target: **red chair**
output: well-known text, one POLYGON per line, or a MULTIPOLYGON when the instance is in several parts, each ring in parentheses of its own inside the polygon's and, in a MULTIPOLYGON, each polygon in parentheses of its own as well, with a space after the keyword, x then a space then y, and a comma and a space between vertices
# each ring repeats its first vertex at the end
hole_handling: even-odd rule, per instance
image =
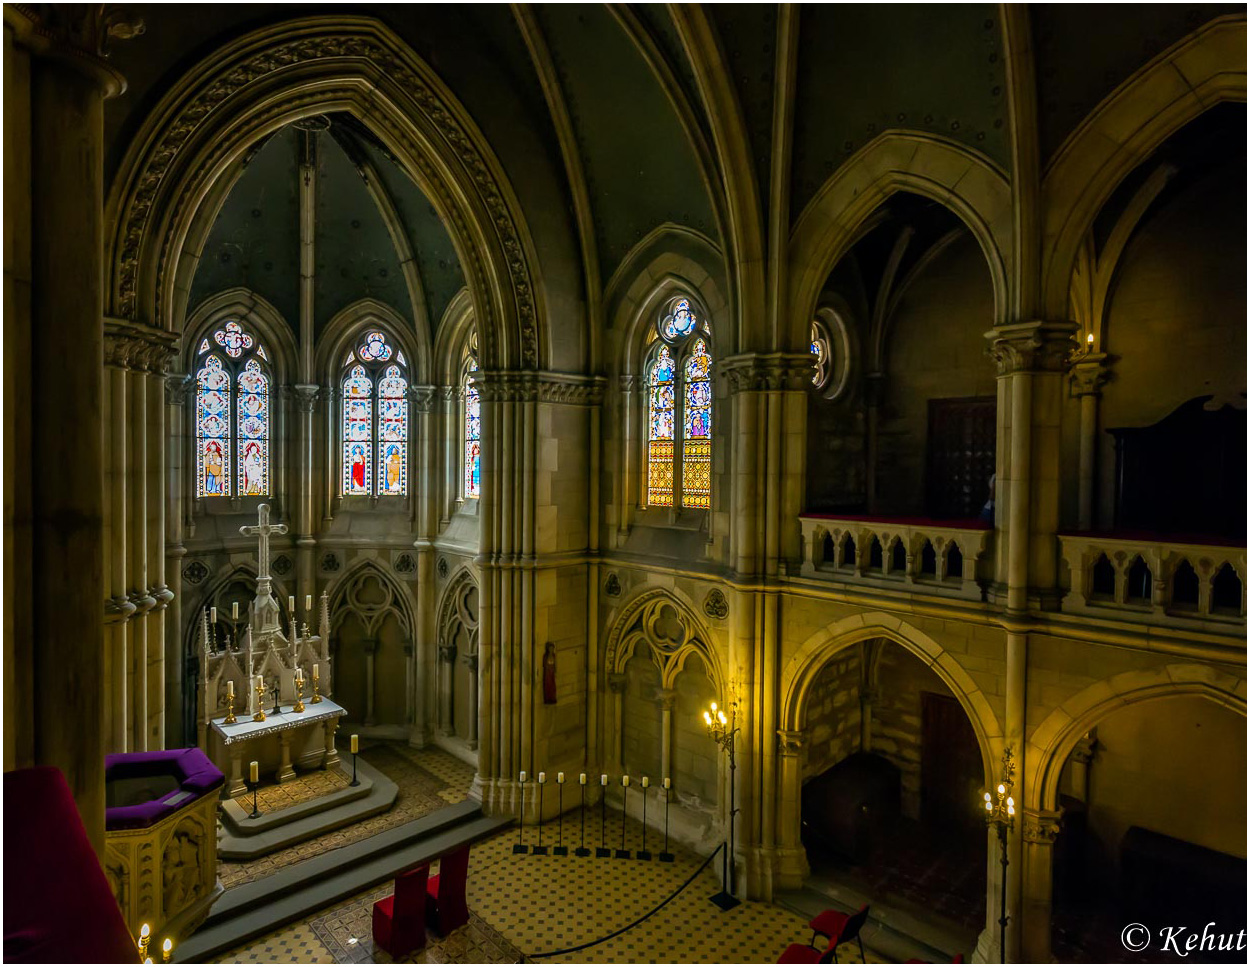
POLYGON ((423 908, 429 872, 427 863, 396 876, 394 894, 375 902, 372 917, 372 929, 375 948, 380 948, 397 960, 416 950, 423 948, 426 941, 423 908))
POLYGON ((795 943, 788 946, 776 963, 782 964, 827 964, 832 962, 836 946, 832 941, 823 952, 810 945, 795 943))
POLYGON ((426 910, 428 925, 442 937, 468 922, 468 911, 466 895, 467 868, 469 856, 469 844, 441 857, 439 874, 429 878, 427 892, 426 910))
POLYGON ((854 940, 858 941, 862 962, 866 963, 860 932, 868 917, 870 905, 866 904, 855 914, 848 914, 832 909, 825 910, 810 921, 809 926, 813 931, 812 948, 818 935, 823 935, 829 938, 834 963, 838 963, 836 948, 842 944, 854 940))

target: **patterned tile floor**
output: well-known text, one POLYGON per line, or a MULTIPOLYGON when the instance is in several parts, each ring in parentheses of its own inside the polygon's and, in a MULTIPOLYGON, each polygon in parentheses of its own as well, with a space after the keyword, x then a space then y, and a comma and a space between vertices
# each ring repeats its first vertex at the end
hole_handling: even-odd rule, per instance
MULTIPOLYGON (((421 817, 447 805, 462 802, 467 798, 473 775, 472 767, 441 750, 415 750, 400 742, 381 742, 374 744, 362 743, 361 756, 398 785, 397 800, 390 810, 315 839, 300 843, 256 859, 242 862, 219 861, 219 879, 227 890, 263 877, 289 865, 341 846, 348 846, 370 836, 421 817)), ((283 788, 295 782, 260 790, 259 797, 280 796, 283 788)), ((313 777, 327 773, 309 773, 304 776, 305 788, 317 781, 313 777)))
MULTIPOLYGON (((279 784, 273 781, 261 784, 256 792, 257 807, 264 813, 275 812, 335 792, 347 786, 350 781, 350 764, 346 773, 340 768, 323 770, 318 769, 297 774, 295 779, 279 784)), ((250 811, 252 803, 252 792, 248 790, 236 797, 236 801, 250 811)))
MULTIPOLYGON (((675 863, 657 862, 662 840, 649 830, 647 843, 654 860, 513 855, 518 832, 510 829, 474 846, 469 867, 468 900, 472 915, 470 923, 445 939, 432 938, 428 946, 405 963, 493 963, 534 961, 548 963, 773 963, 790 942, 806 942, 811 936, 802 917, 767 903, 747 902, 724 914, 707 899, 719 889, 719 879, 710 867, 697 874, 691 884, 659 912, 608 941, 582 950, 546 957, 534 956, 575 946, 617 931, 653 909, 698 871, 703 858, 674 845, 675 863)), ((386 884, 231 952, 222 963, 386 963, 390 958, 373 950, 369 931, 372 901, 391 892, 386 884)), ((621 819, 608 811, 607 844, 615 850, 621 844, 621 819)), ((625 826, 625 846, 632 852, 641 847, 641 825, 631 820, 625 826)), ((587 829, 590 847, 598 845, 599 814, 587 812, 587 829)), ((566 816, 565 844, 577 846, 577 814, 566 816)), ((853 945, 839 951, 843 962, 859 962, 859 949, 853 945)), ((549 824, 543 831, 544 844, 554 844, 556 829, 549 824)), ((535 829, 525 828, 525 843, 535 843, 535 829)), ((884 962, 868 950, 868 963, 884 962)))

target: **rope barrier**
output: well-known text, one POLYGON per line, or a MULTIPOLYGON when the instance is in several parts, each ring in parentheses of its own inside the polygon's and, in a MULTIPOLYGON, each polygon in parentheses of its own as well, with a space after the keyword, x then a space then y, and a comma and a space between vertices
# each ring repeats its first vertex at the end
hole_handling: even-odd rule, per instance
POLYGON ((601 938, 572 947, 540 953, 525 955, 525 960, 541 959, 579 951, 598 945, 612 939, 644 922, 668 904, 687 888, 708 866, 725 846, 723 842, 706 858, 702 864, 680 887, 653 909, 627 925, 601 938))

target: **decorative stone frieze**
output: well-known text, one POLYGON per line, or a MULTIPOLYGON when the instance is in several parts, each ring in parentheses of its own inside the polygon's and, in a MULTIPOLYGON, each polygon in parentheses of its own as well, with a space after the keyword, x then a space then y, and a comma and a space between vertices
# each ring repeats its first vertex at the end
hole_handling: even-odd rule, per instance
POLYGON ((995 361, 999 377, 1025 372, 1059 372, 1065 368, 1077 346, 1074 336, 1078 326, 1071 322, 1051 322, 1037 321, 1000 326, 986 333, 985 338, 991 342, 987 352, 995 361))
POLYGON ((726 358, 717 364, 718 371, 728 379, 731 392, 736 393, 748 391, 802 391, 811 385, 814 368, 814 360, 810 353, 771 353, 767 354, 748 354, 726 358))
POLYGON ((594 406, 602 403, 606 380, 600 377, 526 371, 479 371, 474 381, 482 400, 492 402, 526 402, 533 401, 571 405, 594 406))

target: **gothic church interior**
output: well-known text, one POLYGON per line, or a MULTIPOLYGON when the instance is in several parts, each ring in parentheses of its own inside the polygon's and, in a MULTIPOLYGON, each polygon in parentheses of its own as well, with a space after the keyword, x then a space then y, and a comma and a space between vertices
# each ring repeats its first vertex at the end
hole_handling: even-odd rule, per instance
POLYGON ((550 961, 828 962, 1182 962, 1165 937, 1208 959, 1244 963, 1246 916, 1246 10, 1243 4, 968 4, 4 5, 4 578, 5 960, 131 959, 168 937, 175 962, 511 962, 551 952, 550 961), (52 868, 85 883, 68 930, 52 868))

